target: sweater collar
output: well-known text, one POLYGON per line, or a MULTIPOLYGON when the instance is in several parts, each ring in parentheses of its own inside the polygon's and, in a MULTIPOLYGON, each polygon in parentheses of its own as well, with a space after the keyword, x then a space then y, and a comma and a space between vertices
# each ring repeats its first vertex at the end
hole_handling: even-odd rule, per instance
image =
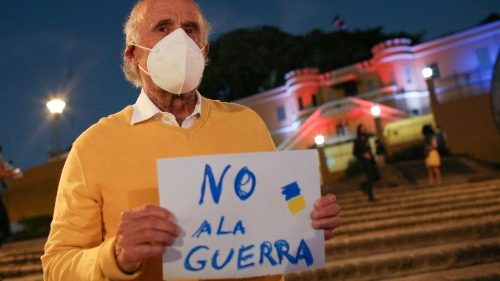
MULTIPOLYGON (((150 99, 145 92, 143 88, 136 102, 132 107, 131 126, 136 124, 147 120, 153 117, 157 114, 162 112, 150 99)), ((197 115, 201 115, 202 102, 202 98, 199 92, 196 92, 197 98, 195 107, 193 111, 189 117, 197 115)))

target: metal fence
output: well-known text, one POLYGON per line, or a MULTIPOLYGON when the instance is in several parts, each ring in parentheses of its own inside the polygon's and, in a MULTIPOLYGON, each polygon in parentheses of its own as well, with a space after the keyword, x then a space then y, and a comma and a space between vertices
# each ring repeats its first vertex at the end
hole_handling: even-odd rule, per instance
POLYGON ((456 74, 450 77, 434 79, 434 82, 437 99, 439 103, 445 103, 451 101, 479 95, 486 94, 491 92, 491 83, 493 66, 488 66, 466 73, 456 74))

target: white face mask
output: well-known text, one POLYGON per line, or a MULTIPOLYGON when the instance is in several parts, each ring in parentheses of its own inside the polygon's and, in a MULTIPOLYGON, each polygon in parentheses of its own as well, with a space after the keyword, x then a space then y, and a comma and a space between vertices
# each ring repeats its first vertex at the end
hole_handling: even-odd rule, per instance
POLYGON ((133 43, 133 45, 150 51, 147 60, 147 67, 148 71, 144 70, 139 64, 139 69, 149 75, 155 84, 166 91, 179 95, 193 90, 197 88, 201 81, 205 65, 205 59, 201 50, 205 48, 200 49, 198 45, 186 34, 182 28, 178 28, 163 38, 151 49, 133 43))

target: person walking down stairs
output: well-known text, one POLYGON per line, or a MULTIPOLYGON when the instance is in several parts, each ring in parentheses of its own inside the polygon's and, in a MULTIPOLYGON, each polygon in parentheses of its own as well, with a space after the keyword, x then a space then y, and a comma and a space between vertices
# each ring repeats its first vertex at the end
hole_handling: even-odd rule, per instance
POLYGON ((362 189, 368 197, 369 202, 375 200, 373 193, 373 184, 380 179, 380 175, 369 143, 368 136, 368 132, 363 124, 359 124, 357 128, 357 137, 354 143, 353 154, 355 157, 361 171, 366 175, 367 179, 362 185, 362 189))

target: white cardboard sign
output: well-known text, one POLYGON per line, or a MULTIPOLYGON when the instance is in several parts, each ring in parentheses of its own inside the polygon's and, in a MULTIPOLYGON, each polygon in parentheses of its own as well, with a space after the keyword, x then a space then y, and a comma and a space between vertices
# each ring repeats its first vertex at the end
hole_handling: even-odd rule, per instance
POLYGON ((313 268, 324 265, 324 240, 323 231, 314 230, 311 225, 310 215, 314 208, 314 201, 320 197, 320 188, 318 162, 316 150, 252 153, 163 159, 158 160, 158 170, 160 205, 172 212, 182 230, 182 234, 163 256, 163 278, 201 278, 205 279, 226 278, 238 278, 278 274, 313 268))

